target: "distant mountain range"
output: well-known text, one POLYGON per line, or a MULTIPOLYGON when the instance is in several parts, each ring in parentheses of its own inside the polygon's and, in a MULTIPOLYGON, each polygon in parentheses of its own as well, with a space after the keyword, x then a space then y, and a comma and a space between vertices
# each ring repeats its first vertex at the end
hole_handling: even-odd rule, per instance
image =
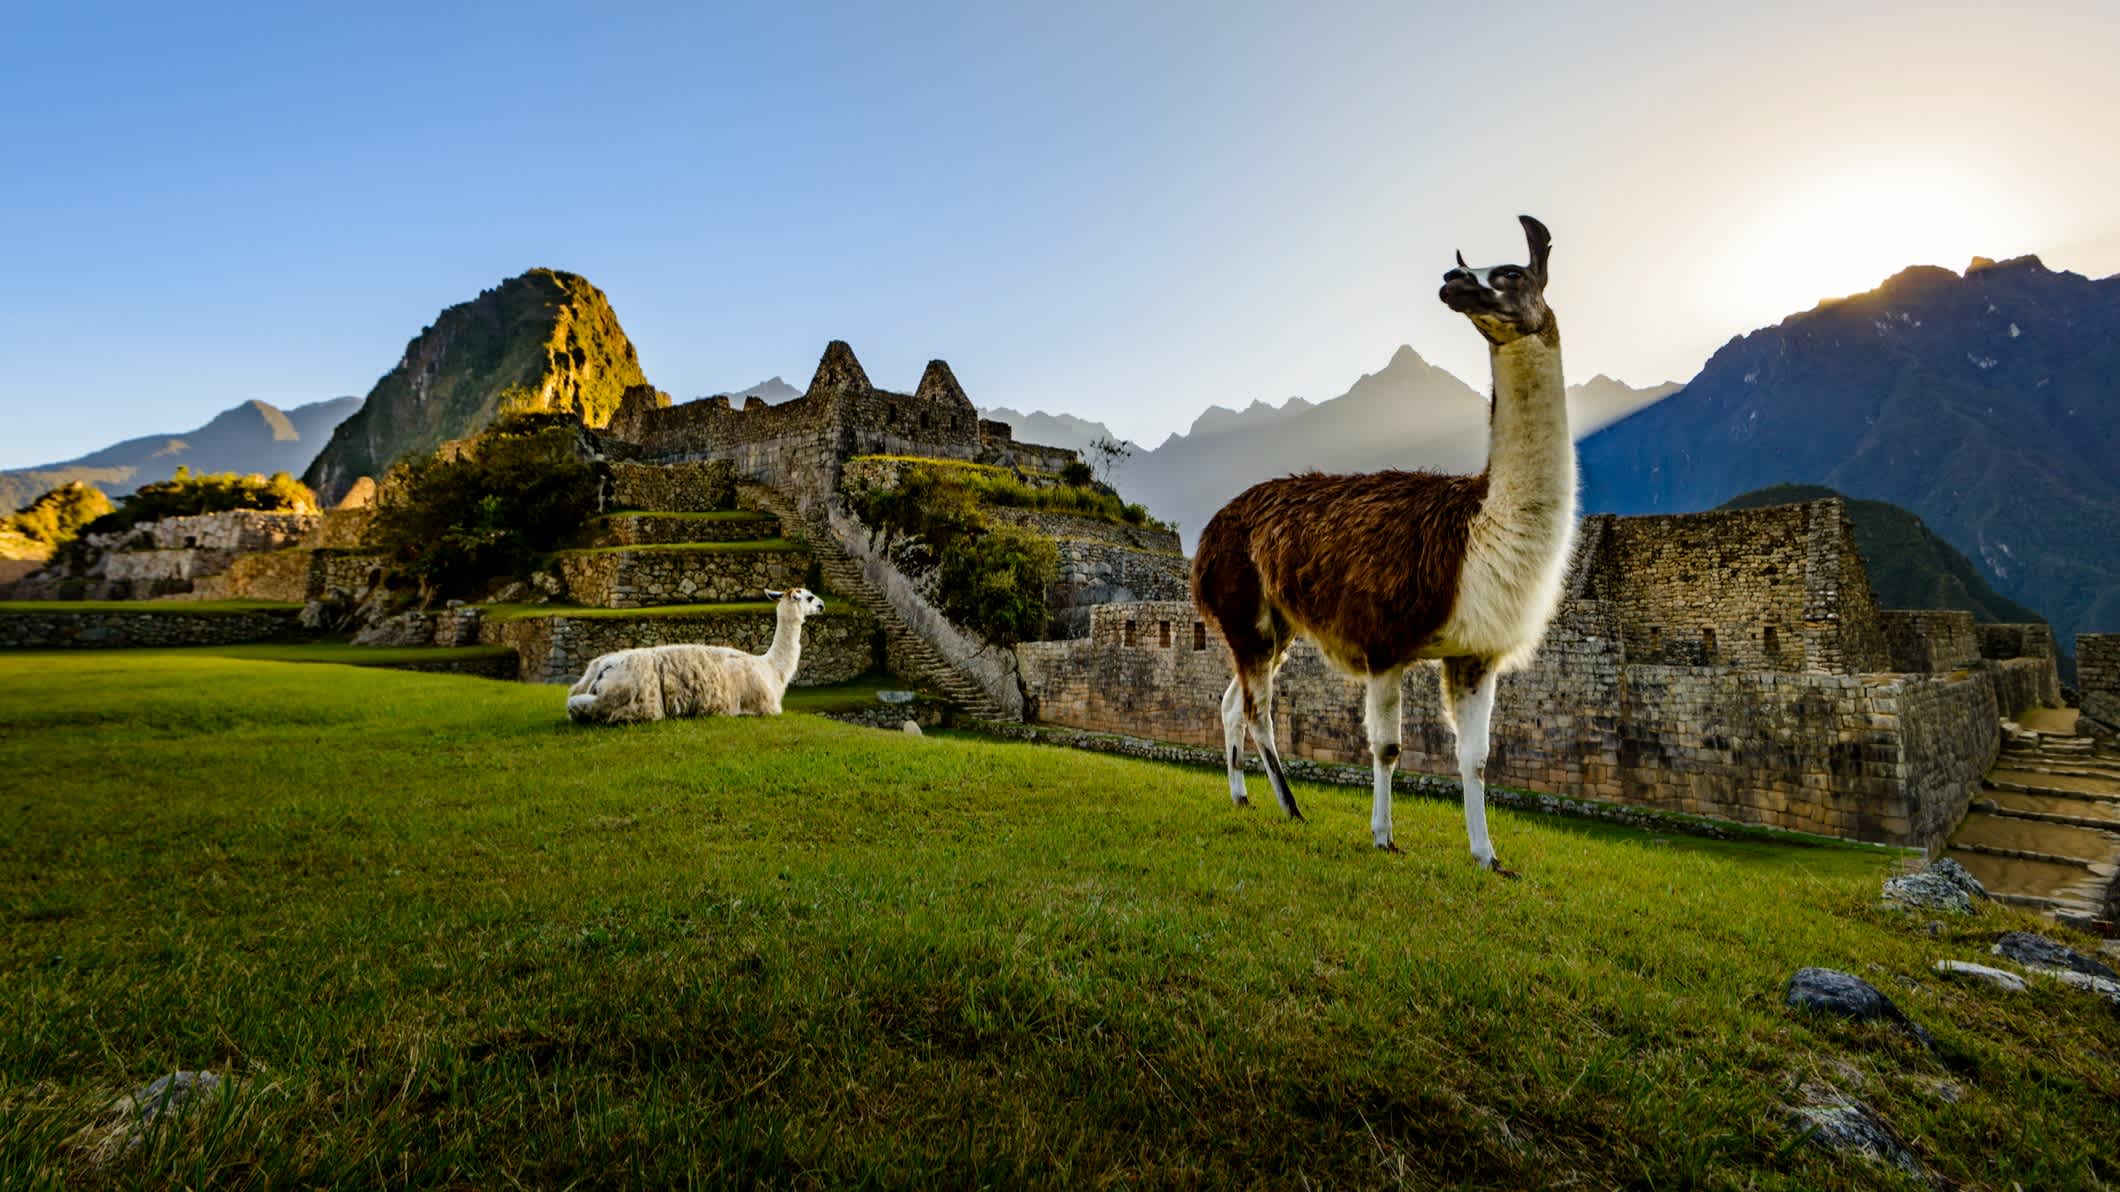
POLYGON ((1934 266, 1905 269, 1871 292, 1821 305, 1726 344, 1682 391, 1587 438, 1581 447, 1586 512, 1682 512, 1710 508, 1746 491, 1783 482, 1814 484, 1904 507, 1992 575, 2001 594, 2046 615, 2066 649, 2078 632, 2120 629, 2120 276, 2096 282, 2027 257, 2000 263, 1977 258, 1963 276, 1934 266))
POLYGON ((628 387, 646 384, 636 353, 603 292, 578 275, 549 269, 533 269, 446 310, 408 344, 400 361, 375 384, 358 411, 341 423, 303 477, 326 505, 337 502, 362 476, 378 477, 399 458, 478 432, 505 411, 571 411, 593 427, 607 423, 628 387))
POLYGON ((746 389, 721 395, 729 397, 734 405, 740 408, 750 397, 759 397, 768 404, 777 405, 801 396, 803 391, 788 383, 781 377, 777 375, 746 389))
POLYGON ((0 471, 0 514, 18 511, 44 492, 76 480, 94 485, 112 498, 129 493, 142 485, 169 479, 180 465, 199 472, 275 473, 300 474, 310 463, 335 426, 359 408, 360 398, 346 396, 286 409, 261 401, 247 401, 221 413, 197 429, 128 439, 71 460, 24 469, 0 471))
MULTIPOLYGON (((1185 433, 1172 435, 1153 450, 1139 451, 1119 468, 1115 483, 1130 500, 1140 501, 1160 518, 1176 521, 1188 550, 1208 518, 1234 495, 1262 480, 1298 471, 1356 472, 1392 468, 1425 468, 1451 472, 1475 472, 1485 465, 1488 399, 1456 376, 1427 363, 1411 347, 1401 346, 1382 370, 1362 376, 1345 394, 1316 403, 1293 397, 1279 407, 1256 401, 1242 411, 1210 406, 1185 433)), ((1675 383, 1637 389, 1600 375, 1568 389, 1572 427, 1578 437, 1644 407, 1677 390, 1675 383)), ((1019 431, 1019 437, 1069 446, 1073 444, 1019 431)))

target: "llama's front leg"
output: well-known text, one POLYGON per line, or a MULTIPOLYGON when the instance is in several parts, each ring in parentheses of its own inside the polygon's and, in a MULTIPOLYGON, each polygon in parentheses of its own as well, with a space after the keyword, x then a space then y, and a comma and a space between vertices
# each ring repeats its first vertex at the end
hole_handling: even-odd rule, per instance
POLYGON ((1259 751, 1271 785, 1284 812, 1291 820, 1305 820, 1293 795, 1278 750, 1272 717, 1273 673, 1278 665, 1277 661, 1267 666, 1246 684, 1245 698, 1249 706, 1248 725, 1259 751))
POLYGON ((1509 878, 1518 876, 1499 863, 1489 837, 1486 816, 1484 780, 1490 746, 1489 727, 1498 676, 1491 664, 1481 659, 1463 658, 1445 660, 1444 680, 1449 686, 1456 728, 1458 758, 1468 836, 1472 854, 1482 866, 1509 878))
POLYGON ((1388 673, 1368 676, 1365 704, 1365 725, 1373 763, 1372 837, 1377 848, 1395 852, 1400 851, 1395 842, 1392 815, 1392 776, 1401 752, 1401 671, 1394 670, 1388 673))
POLYGON ((1223 697, 1221 709, 1225 738, 1224 757, 1227 763, 1230 792, 1233 803, 1240 807, 1248 806, 1248 796, 1243 768, 1242 750, 1245 730, 1241 681, 1233 677, 1223 697))

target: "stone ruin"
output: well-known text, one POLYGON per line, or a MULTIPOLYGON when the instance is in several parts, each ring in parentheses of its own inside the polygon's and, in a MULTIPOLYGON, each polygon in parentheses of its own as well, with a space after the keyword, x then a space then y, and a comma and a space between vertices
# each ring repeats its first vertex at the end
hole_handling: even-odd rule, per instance
MULTIPOLYGON (((2028 707, 2061 702, 2052 638, 2046 625, 1975 626, 1969 613, 1877 609, 1840 500, 1770 508, 1659 517, 1594 516, 1583 522, 1561 608, 1534 662, 1501 682, 1489 776, 1504 786, 1932 850, 1953 830, 2001 747, 2000 721, 2028 707)), ((1106 604, 1091 611, 1088 639, 1018 646, 1028 716, 1036 721, 1140 739, 1220 748, 1219 699, 1230 677, 1221 638, 1184 599, 1106 604)), ((1277 680, 1276 727, 1287 755, 1367 767, 1360 687, 1299 642, 1277 680)), ((1455 774, 1454 733, 1440 706, 1433 667, 1417 667, 1407 677, 1403 770, 1455 774)))

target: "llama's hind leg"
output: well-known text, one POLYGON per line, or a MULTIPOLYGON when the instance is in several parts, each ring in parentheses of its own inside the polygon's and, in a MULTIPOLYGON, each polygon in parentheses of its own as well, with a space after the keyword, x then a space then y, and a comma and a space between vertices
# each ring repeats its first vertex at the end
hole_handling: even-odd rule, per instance
POLYGON ((1227 765, 1231 797, 1234 804, 1240 807, 1248 806, 1248 795, 1243 767, 1243 748, 1245 729, 1242 688, 1240 679, 1232 678, 1222 700, 1221 710, 1225 739, 1224 759, 1227 765))
POLYGON ((1457 750, 1469 844, 1473 855, 1482 866, 1510 878, 1518 876, 1499 863, 1488 834, 1485 801, 1485 776, 1490 745, 1489 728, 1498 675, 1490 661, 1474 658, 1456 658, 1445 660, 1443 674, 1456 726, 1457 750))
POLYGON ((1280 661, 1278 656, 1262 665, 1254 668, 1240 676, 1243 686, 1243 708, 1249 728, 1266 769, 1270 784, 1283 810, 1289 818, 1300 821, 1304 819, 1291 790, 1278 750, 1272 717, 1273 679, 1280 661))
POLYGON ((1373 762, 1373 803, 1371 824, 1373 840, 1377 848, 1395 852, 1400 851, 1395 842, 1392 814, 1392 777, 1401 752, 1401 670, 1368 676, 1365 703, 1365 726, 1373 762))

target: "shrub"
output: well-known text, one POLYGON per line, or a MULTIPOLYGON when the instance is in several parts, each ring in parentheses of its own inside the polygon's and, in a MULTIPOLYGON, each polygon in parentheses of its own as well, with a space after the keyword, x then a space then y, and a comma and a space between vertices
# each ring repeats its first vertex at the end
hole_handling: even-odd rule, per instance
POLYGON ((1089 487, 1094 481, 1094 471, 1090 464, 1080 459, 1074 459, 1062 467, 1060 475, 1065 484, 1075 487, 1089 487))
POLYGON ((940 581, 943 613, 999 645, 1043 637, 1049 619, 1048 590, 1058 576, 1058 552, 1053 542, 1015 526, 993 526, 942 556, 940 581))
POLYGON ((121 498, 117 509, 96 518, 81 528, 82 535, 123 532, 142 522, 247 509, 312 514, 320 511, 314 492, 283 471, 271 475, 226 473, 196 474, 180 465, 170 480, 148 484, 121 498))
POLYGON ((113 505, 100 490, 78 480, 43 493, 21 511, 0 520, 0 556, 43 557, 77 537, 84 527, 112 511, 113 505))
POLYGON ((465 448, 440 452, 395 466, 383 483, 368 538, 403 572, 418 582, 421 601, 470 596, 491 579, 528 574, 542 555, 578 538, 596 512, 601 480, 583 445, 581 428, 570 418, 505 416, 465 448))

